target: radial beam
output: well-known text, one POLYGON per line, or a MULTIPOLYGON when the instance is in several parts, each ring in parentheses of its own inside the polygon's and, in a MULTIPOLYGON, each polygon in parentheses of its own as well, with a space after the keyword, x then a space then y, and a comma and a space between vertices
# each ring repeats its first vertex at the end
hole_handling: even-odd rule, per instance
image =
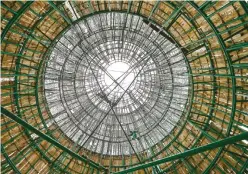
POLYGON ((71 155, 72 157, 76 158, 81 161, 82 161, 99 170, 104 170, 105 172, 108 170, 99 164, 94 162, 86 157, 82 156, 79 155, 62 145, 58 142, 49 136, 40 131, 23 120, 17 116, 6 109, 2 107, 1 108, 1 113, 13 120, 19 124, 32 132, 36 134, 45 140, 57 147, 71 155))
POLYGON ((230 137, 220 140, 214 142, 206 145, 191 149, 181 153, 164 158, 151 162, 145 164, 134 166, 136 167, 129 168, 129 169, 114 173, 115 174, 124 174, 138 170, 154 166, 164 163, 179 159, 194 155, 200 153, 210 150, 220 147, 224 147, 225 145, 232 144, 239 141, 246 139, 248 139, 248 132, 244 132, 244 133, 230 137))
POLYGON ((180 7, 176 9, 174 9, 174 10, 170 16, 168 16, 168 17, 162 25, 164 28, 167 28, 173 20, 173 19, 177 17, 177 15, 181 12, 182 8, 186 5, 187 1, 184 1, 180 7))
POLYGON ((71 19, 66 16, 52 1, 48 1, 48 2, 50 5, 51 6, 60 14, 67 23, 71 25, 72 24, 71 19))
MULTIPOLYGON (((5 151, 4 146, 3 148, 3 144, 1 144, 1 153, 5 158, 8 163, 14 172, 18 174, 21 174, 21 172, 17 169, 15 165, 12 161, 8 155, 5 151)), ((4 168, 1 168, 1 172, 2 170, 4 168)))
POLYGON ((33 2, 34 1, 29 1, 27 2, 18 10, 14 16, 15 17, 12 17, 10 21, 9 21, 7 25, 3 30, 2 34, 1 35, 1 43, 2 41, 9 30, 12 26, 19 18, 29 7, 33 2))
MULTIPOLYGON (((233 68, 232 64, 232 60, 230 54, 229 54, 224 41, 214 24, 210 19, 208 15, 201 9, 200 10, 196 3, 192 2, 189 2, 192 7, 202 16, 209 25, 213 31, 218 40, 219 45, 223 52, 227 62, 228 68, 229 66, 230 75, 226 76, 231 78, 232 86, 232 105, 230 117, 230 121, 227 130, 227 136, 229 136, 231 131, 235 114, 236 110, 236 101, 237 103, 236 94, 236 78, 240 76, 235 76, 234 68, 233 68)), ((209 173, 210 170, 215 164, 219 158, 223 150, 223 148, 220 148, 215 157, 212 161, 210 165, 208 167, 203 173, 205 174, 209 173)), ((243 78, 245 76, 242 76, 239 78, 243 78)))

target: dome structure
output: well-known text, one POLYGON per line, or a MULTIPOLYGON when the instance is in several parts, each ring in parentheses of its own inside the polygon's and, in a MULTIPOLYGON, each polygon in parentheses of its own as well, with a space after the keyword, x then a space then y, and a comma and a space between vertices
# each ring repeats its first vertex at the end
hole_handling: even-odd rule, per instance
POLYGON ((248 4, 244 1, 98 1, 1 1, 2 26, 1 43, 1 95, 1 126, 1 172, 6 173, 135 173, 153 174, 176 173, 246 173, 248 166, 248 34, 248 4))

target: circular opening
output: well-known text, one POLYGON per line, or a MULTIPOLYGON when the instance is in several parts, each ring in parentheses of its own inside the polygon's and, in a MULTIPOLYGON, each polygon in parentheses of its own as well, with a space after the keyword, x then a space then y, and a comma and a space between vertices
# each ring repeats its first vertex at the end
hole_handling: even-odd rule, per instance
MULTIPOLYGON (((141 17, 133 15, 131 19, 122 20, 123 23, 131 23, 132 26, 137 26, 139 20, 144 29, 138 31, 134 31, 118 23, 111 22, 110 27, 105 25, 95 25, 97 18, 93 17, 89 17, 67 31, 59 40, 52 52, 46 67, 45 82, 46 99, 52 116, 56 123, 65 134, 74 142, 87 149, 94 152, 106 155, 128 155, 141 152, 149 152, 149 148, 159 142, 172 132, 174 128, 180 129, 182 124, 185 120, 184 110, 188 105, 188 87, 189 87, 186 62, 185 64, 181 50, 165 37, 145 23, 141 17), (85 34, 74 30, 76 26, 81 28, 88 25, 100 36, 104 37, 108 40, 100 39, 89 29, 85 34), (61 49, 61 43, 72 43, 76 47, 65 49, 61 49), (119 27, 124 31, 122 37, 113 37, 112 33, 118 32, 119 27), (80 50, 88 50, 80 56, 78 56, 80 50), (152 137, 154 138, 151 142, 145 143, 152 137), (82 34, 85 40, 77 36, 82 34), (59 116, 66 119, 58 120, 59 116), (144 34, 149 30, 150 35, 144 34), (67 55, 68 49, 72 51, 67 55), (134 149, 130 149, 131 144, 134 149), (56 65, 56 71, 53 69, 56 65)), ((101 18, 110 21, 109 15, 114 15, 118 21, 126 18, 126 14, 114 12, 113 14, 107 13, 100 14, 101 18)))
MULTIPOLYGON (((4 108, 15 113, 34 127, 46 133, 63 145, 107 168, 108 173, 119 172, 136 165, 144 163, 150 160, 172 156, 183 151, 211 143, 211 138, 218 139, 234 136, 246 131, 247 121, 247 80, 246 56, 248 52, 245 46, 247 39, 247 5, 245 1, 215 1, 211 3, 202 1, 156 1, 135 2, 127 1, 91 2, 87 4, 83 1, 59 3, 37 1, 24 3, 2 1, 1 14, 3 22, 1 62, 3 94, 1 100, 4 108), (152 58, 141 71, 140 67, 134 69, 135 83, 115 108, 118 117, 111 112, 104 118, 110 106, 103 94, 109 95, 108 99, 112 101, 118 98, 117 92, 110 92, 105 82, 105 74, 112 63, 125 62, 131 67, 138 63, 146 55, 152 58), (174 46, 176 42, 186 55, 180 57, 174 46), (73 25, 66 25, 63 17, 67 17, 73 25), (91 68, 89 68, 86 58, 91 62, 91 68), (158 30, 160 36, 153 35, 158 30), (28 38, 24 33, 33 36, 28 38), (149 55, 153 49, 155 54, 149 55), (115 118, 121 119, 119 124, 115 118), (184 108, 183 114, 179 108, 184 108), (134 13, 127 13, 127 9, 134 13), (104 88, 104 93, 99 92, 104 88), (188 100, 188 105, 183 101, 188 100), (174 42, 170 43, 166 38, 174 42), (18 52, 18 58, 14 55, 18 52)), ((100 170, 90 167, 87 162, 79 162, 75 157, 60 150, 54 145, 42 139, 30 131, 30 135, 7 117, 9 113, 2 114, 2 173, 101 173, 100 170)), ((223 145, 220 149, 211 150, 179 160, 137 171, 131 170, 135 173, 245 173, 247 165, 245 156, 248 152, 245 147, 246 139, 235 144, 230 144, 226 150, 223 145)), ((120 95, 124 91, 120 89, 120 95)))
POLYGON ((123 62, 117 62, 112 64, 107 68, 107 72, 105 75, 105 82, 108 87, 112 90, 117 86, 118 86, 125 90, 128 89, 128 88, 133 81, 134 79, 134 74, 130 68, 131 67, 127 64, 123 62))

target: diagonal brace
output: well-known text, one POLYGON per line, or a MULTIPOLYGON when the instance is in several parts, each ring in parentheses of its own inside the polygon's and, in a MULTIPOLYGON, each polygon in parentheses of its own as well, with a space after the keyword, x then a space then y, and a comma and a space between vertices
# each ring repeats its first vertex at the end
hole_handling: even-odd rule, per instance
POLYGON ((69 154, 73 157, 78 159, 78 160, 82 161, 87 164, 99 170, 104 170, 105 172, 108 170, 99 164, 93 161, 84 156, 81 156, 76 153, 72 151, 55 140, 29 124, 17 116, 6 109, 2 107, 1 108, 1 113, 13 120, 19 124, 32 132, 36 134, 45 140, 69 154))
POLYGON ((248 139, 248 132, 244 132, 237 135, 220 140, 214 142, 206 145, 191 149, 178 154, 174 155, 164 158, 157 160, 144 164, 138 165, 134 167, 118 172, 113 173, 116 174, 124 174, 146 168, 158 165, 164 163, 179 159, 194 155, 200 153, 210 150, 220 147, 224 147, 225 145, 232 144, 239 141, 246 139, 248 139))

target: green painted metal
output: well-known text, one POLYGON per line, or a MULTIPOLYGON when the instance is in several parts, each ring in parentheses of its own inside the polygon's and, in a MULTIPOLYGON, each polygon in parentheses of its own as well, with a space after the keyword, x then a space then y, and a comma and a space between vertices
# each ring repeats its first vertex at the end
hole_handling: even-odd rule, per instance
MULTIPOLYGON (((182 126, 181 130, 178 132, 177 136, 175 136, 171 143, 170 143, 166 146, 159 152, 153 156, 144 160, 142 160, 142 163, 146 161, 150 160, 156 156, 162 153, 163 151, 164 150, 169 147, 174 140, 176 140, 176 139, 180 134, 180 133, 183 129, 186 123, 186 121, 182 126)), ((138 15, 134 13, 132 13, 130 11, 132 5, 132 1, 128 1, 128 8, 127 13, 133 14, 134 15, 138 15)), ((82 19, 93 15, 94 14, 90 14, 88 15, 83 17, 79 19, 78 19, 72 23, 82 20, 82 19)), ((105 13, 110 11, 102 11, 100 12, 94 13, 96 14, 105 13)), ((190 106, 189 110, 185 111, 185 113, 186 111, 188 116, 190 113, 190 109, 191 107, 190 106)), ((156 25, 156 22, 151 19, 150 20, 151 23, 155 23, 156 25)), ((190 100, 194 99, 193 98, 193 93, 191 93, 191 98, 190 100)), ((118 168, 123 167, 127 167, 125 166, 114 166, 118 168)), ((63 34, 66 29, 64 29, 64 31, 60 33, 60 35, 63 34)), ((190 70, 190 66, 188 66, 189 72, 191 72, 190 70)), ((120 12, 125 13, 125 11, 117 11, 120 12)), ((187 59, 185 56, 185 60, 187 63, 187 59)), ((131 166, 133 165, 137 165, 135 164, 131 164, 131 166)), ((141 14, 141 16, 145 18, 145 16, 142 16, 141 14)), ((190 79, 193 77, 189 77, 190 79)), ((59 37, 58 35, 57 37, 59 37)), ((129 164, 128 166, 130 166, 129 164)))
POLYGON ((139 1, 138 10, 137 8, 137 13, 140 14, 140 11, 142 7, 143 1, 139 1))
POLYGON ((153 7, 153 8, 150 13, 148 17, 148 21, 149 20, 151 16, 155 13, 160 2, 161 1, 157 0, 153 7))
MULTIPOLYGON (((171 6, 175 9, 173 12, 169 17, 171 20, 172 21, 168 24, 168 19, 166 20, 164 24, 167 24, 166 28, 167 32, 169 28, 178 17, 179 16, 176 16, 180 14, 180 10, 186 5, 186 2, 184 2, 179 9, 175 6, 171 6)), ((184 122, 181 129, 177 134, 177 135, 172 138, 171 142, 169 142, 166 146, 165 145, 161 151, 155 154, 154 154, 149 158, 148 159, 152 161, 153 161, 153 157, 154 158, 164 151, 172 145, 175 140, 176 142, 176 140, 181 133, 185 127, 186 126, 186 122, 184 122)), ((189 101, 192 101, 194 97, 194 93, 191 91, 194 91, 194 87, 192 84, 191 89, 189 89, 190 98, 189 101)), ((192 69, 191 68, 188 60, 184 54, 184 56, 185 61, 188 65, 188 72, 191 73, 192 73, 192 69)), ((186 120, 188 118, 192 108, 192 102, 189 106, 188 110, 184 112, 187 112, 186 116, 186 120)), ((177 46, 180 47, 180 45, 175 41, 169 31, 168 33, 170 36, 174 41, 177 46)), ((193 77, 191 76, 189 76, 189 81, 193 82, 193 77)), ((150 18, 150 22, 154 23, 158 25, 156 22, 151 19, 150 18)), ((144 162, 147 161, 146 159, 144 162)))
POLYGON ((238 50, 242 48, 248 47, 248 43, 246 42, 242 43, 241 43, 234 45, 230 46, 232 47, 226 48, 227 51, 231 51, 238 50))
MULTIPOLYGON (((216 28, 211 20, 209 20, 208 16, 200 9, 198 7, 194 2, 189 2, 208 23, 214 32, 223 51, 227 61, 229 69, 231 74, 230 77, 232 81, 232 87, 233 85, 232 92, 232 106, 230 118, 230 122, 228 126, 227 135, 229 135, 231 131, 234 117, 236 108, 236 82, 234 70, 232 66, 232 61, 227 51, 223 40, 220 36, 216 28)), ((213 161, 204 172, 204 173, 208 173, 213 166, 216 162, 223 150, 223 148, 221 148, 217 154, 213 161)))
MULTIPOLYGON (((176 144, 181 146, 184 150, 188 150, 194 148, 196 144, 197 145, 198 144, 198 140, 203 136, 201 135, 197 137, 194 133, 193 135, 193 132, 189 129, 185 128, 187 131, 188 129, 189 134, 193 136, 195 139, 195 143, 193 143, 190 147, 190 148, 185 147, 182 143, 183 143, 183 140, 181 144, 181 142, 178 142, 178 140, 175 140, 175 142, 176 144)), ((205 162, 205 158, 206 159, 210 162, 211 162, 211 159, 209 159, 208 154, 204 153, 202 153, 200 154, 204 156, 205 157, 200 160, 196 162, 199 162, 195 164, 194 165, 196 166, 200 164, 200 161, 205 162)), ((171 168, 172 166, 164 170, 162 171, 164 172, 169 172, 167 171, 171 170, 171 168)), ((217 169, 221 172, 223 173, 223 172, 217 165, 217 169)), ((205 130, 200 129, 203 131, 205 130)), ((174 147, 176 146, 174 145, 173 145, 174 147)), ((172 153, 174 153, 173 151, 172 153)), ((187 121, 188 123, 188 120, 187 121)))
MULTIPOLYGON (((207 16, 207 18, 210 18, 224 9, 229 6, 233 4, 235 2, 233 1, 231 2, 229 2, 224 5, 220 8, 215 11, 207 16)), ((201 10, 203 9, 198 8, 201 10)))
MULTIPOLYGON (((211 89, 212 93, 211 106, 212 107, 209 112, 206 122, 207 123, 204 128, 205 129, 207 129, 208 125, 208 124, 210 120, 213 116, 213 114, 214 110, 212 109, 215 105, 216 100, 214 96, 217 94, 216 75, 215 77, 216 72, 216 68, 215 68, 213 59, 211 54, 210 49, 206 41, 207 41, 208 36, 207 35, 203 33, 198 30, 197 31, 197 26, 195 22, 192 20, 191 22, 194 28, 198 33, 201 38, 204 38, 198 40, 203 41, 202 43, 205 48, 207 49, 207 53, 206 54, 208 58, 210 65, 211 69, 211 73, 213 74, 212 80, 213 86, 212 84, 213 88, 211 89)), ((211 3, 206 2, 199 8, 203 9, 207 6, 211 5, 211 3)), ((201 135, 197 138, 199 139, 203 136, 201 135)), ((192 147, 192 148, 195 147, 195 143, 196 144, 195 142, 192 147)), ((194 94, 197 91, 199 90, 194 90, 194 94)), ((189 20, 190 20, 186 15, 185 17, 189 20)), ((194 70, 192 67, 191 70, 194 70)), ((192 43, 193 42, 189 43, 192 44, 192 43)), ((198 41, 197 44, 199 43, 198 41)), ((194 41, 193 43, 195 43, 194 41)), ((195 48, 194 49, 195 51, 195 48)), ((194 82, 193 83, 194 85, 194 82)))
MULTIPOLYGON (((18 77, 22 75, 22 74, 19 73, 20 63, 20 57, 19 55, 22 55, 22 51, 23 52, 25 47, 22 47, 18 54, 18 59, 17 59, 16 63, 16 67, 15 78, 14 76, 15 80, 15 86, 13 87, 14 89, 14 95, 13 95, 14 97, 18 115, 21 117, 22 116, 20 111, 21 109, 20 105, 19 104, 19 100, 21 96, 22 95, 19 95, 17 91, 19 83, 18 85, 18 77)), ((38 147, 34 142, 34 148, 36 148, 41 155, 45 159, 49 162, 51 161, 40 148, 41 147, 38 147)), ((28 130, 24 129, 24 133, 28 136, 32 143, 35 141, 31 138, 30 132, 29 134, 28 130)), ((27 42, 29 37, 26 37, 26 41, 25 39, 24 44, 25 46, 27 42)), ((35 76, 28 75, 26 76, 33 77, 35 76)), ((35 116, 34 114, 32 117, 35 116)), ((38 105, 33 105, 36 106, 38 105)), ((29 107, 31 107, 30 105, 29 107)))
MULTIPOLYGON (((39 86, 39 81, 41 70, 42 64, 43 66, 44 59, 41 59, 41 60, 39 64, 37 75, 35 79, 36 86, 35 87, 35 91, 37 107, 39 115, 39 116, 42 116, 42 113, 39 100, 39 88, 43 86, 44 85, 39 86)), ((41 120, 43 125, 47 131, 47 134, 51 136, 53 139, 52 131, 51 131, 48 129, 44 119, 42 117, 40 118, 41 120)), ((52 166, 60 171, 64 173, 69 173, 66 171, 61 169, 61 167, 59 167, 59 164, 55 164, 56 159, 54 162, 50 161, 51 164, 52 162, 52 166)), ((48 13, 47 13, 42 17, 45 17, 52 11, 50 10, 49 9, 48 13)), ((52 147, 52 143, 47 149, 47 151, 52 147)), ((56 139, 58 140, 62 137, 61 135, 56 139)), ((35 25, 36 27, 39 23, 39 20, 35 25)), ((45 54, 46 55, 48 51, 46 51, 45 54)), ((42 35, 44 35, 49 39, 45 34, 42 35)), ((53 130, 54 131, 57 129, 53 130)))
POLYGON ((248 160, 246 160, 246 161, 240 172, 240 173, 244 174, 242 173, 246 173, 244 172, 247 171, 248 164, 248 160))
POLYGON ((41 137, 45 140, 49 142, 62 150, 69 154, 73 157, 77 158, 77 159, 89 164, 91 166, 97 169, 105 171, 108 169, 106 169, 102 166, 92 161, 86 157, 82 156, 79 155, 62 145, 58 142, 49 136, 40 131, 26 122, 22 120, 22 119, 5 109, 6 108, 1 107, 1 112, 6 116, 10 118, 18 123, 27 129, 31 131, 41 137))
POLYGON ((225 145, 232 144, 236 142, 238 142, 242 140, 248 139, 248 132, 244 132, 244 133, 230 137, 220 140, 214 142, 203 146, 194 148, 178 154, 168 157, 151 162, 133 167, 119 172, 115 172, 115 174, 125 174, 131 172, 133 172, 144 168, 153 167, 151 166, 162 164, 174 160, 187 157, 187 156, 191 156, 195 154, 204 152, 210 150, 220 147, 224 147, 225 145))
POLYGON ((246 13, 247 15, 248 13, 248 6, 246 1, 240 1, 241 6, 242 6, 246 13))
MULTIPOLYGON (((165 23, 167 23, 165 27, 165 31, 166 29, 170 34, 169 29, 172 25, 178 18, 181 14, 186 17, 184 14, 185 13, 181 13, 181 9, 186 5, 186 2, 184 2, 179 8, 179 10, 175 5, 171 4, 174 9, 175 9, 171 15, 171 16, 168 17, 171 19, 170 23, 168 19, 165 23)), ((190 67, 188 59, 185 56, 185 60, 187 63, 189 68, 188 69, 189 73, 192 73, 192 68, 190 67)), ((187 164, 187 162, 183 161, 182 161, 185 165, 186 163, 186 167, 187 169, 188 167, 189 171, 192 171, 192 167, 190 170, 189 167, 190 169, 190 164, 187 164)), ((191 102, 193 100, 194 96, 194 92, 192 92, 191 98, 191 102)), ((174 137, 171 138, 174 139, 170 142, 177 142, 176 138, 174 137)), ((192 91, 196 91, 194 89, 194 85, 192 85, 191 88, 192 88, 190 92, 189 93, 192 91)), ((191 82, 193 82, 193 78, 191 75, 191 77, 189 76, 191 82)), ((191 104, 189 110, 191 113, 192 106, 191 104)), ((169 145, 171 144, 174 148, 176 147, 172 144, 174 143, 169 143, 169 145)), ((174 172, 177 173, 176 170, 176 168, 174 168, 174 172)), ((185 129, 185 127, 183 127, 180 131, 181 133, 181 130, 185 129)), ((176 162, 175 164, 174 162, 172 166, 175 166, 176 162)), ((181 160, 178 160, 180 161, 177 161, 178 164, 181 160)), ((194 24, 193 26, 195 28, 196 28, 194 24)), ((166 147, 164 150, 166 151, 166 147)), ((180 134, 179 132, 178 135, 180 134)), ((163 169, 163 171, 162 174, 164 171, 163 169)))
MULTIPOLYGON (((9 157, 7 153, 6 153, 4 148, 2 144, 1 145, 1 155, 2 153, 4 157, 8 162, 8 163, 15 173, 20 174, 22 173, 17 169, 15 165, 9 157)), ((1 169, 3 169, 3 166, 1 166, 1 169)))
MULTIPOLYGON (((44 73, 40 71, 42 70, 45 71, 41 68, 45 65, 43 65, 44 60, 42 59, 40 64, 39 65, 39 69, 38 74, 36 80, 37 84, 39 80, 39 74, 43 74, 44 73)), ((67 173, 66 170, 69 165, 72 161, 74 159, 71 159, 68 164, 67 164, 63 170, 63 172, 67 173)), ((38 101, 39 96, 38 87, 36 90, 36 94, 37 98, 36 96, 37 103, 39 103, 39 99, 38 101)), ((61 159, 62 163, 65 159, 66 155, 63 151, 61 154, 62 156, 62 161, 61 159)), ((52 163, 54 167, 55 166, 56 166, 55 162, 59 159, 57 159, 52 163)), ((62 11, 57 8, 54 9, 59 11, 59 13, 63 13, 62 11)), ((64 32, 67 28, 65 28, 59 35, 63 34, 64 32)), ((70 19, 66 17, 66 15, 64 15, 64 19, 65 18, 68 20, 66 21, 70 20, 70 19)), ((38 107, 38 110, 41 114, 41 110, 40 107, 38 107)), ((58 139, 62 138, 64 136, 60 135, 60 137, 58 139)), ((51 135, 52 135, 52 132, 47 132, 51 135)), ((49 148, 53 147, 50 144, 49 148)), ((56 38, 60 37, 58 36, 53 40, 56 40, 56 38)), ((46 104, 45 105, 45 106, 48 111, 46 104)), ((44 55, 47 56, 47 53, 44 55)), ((74 147, 76 144, 75 142, 74 147)), ((53 42, 52 45, 54 44, 53 42)))
POLYGON ((48 1, 49 4, 61 15, 68 24, 71 24, 71 19, 70 19, 57 7, 52 1, 48 1))
POLYGON ((9 11, 14 14, 17 14, 17 12, 10 8, 6 5, 5 5, 3 1, 1 1, 1 6, 9 11))
POLYGON ((1 34, 1 41, 3 40, 9 30, 15 22, 19 19, 20 15, 26 11, 33 2, 34 1, 29 1, 25 3, 16 13, 16 15, 14 15, 14 17, 9 21, 7 25, 4 29, 1 34))
POLYGON ((163 27, 168 28, 168 25, 170 25, 171 20, 174 18, 181 12, 182 8, 184 8, 185 4, 186 6, 187 1, 184 1, 181 6, 173 11, 173 12, 168 18, 162 25, 163 27))
MULTIPOLYGON (((201 126, 197 125, 195 121, 191 120, 187 120, 188 123, 192 125, 196 128, 200 130, 203 135, 209 140, 212 142, 214 142, 218 140, 212 136, 210 133, 216 134, 216 136, 217 134, 219 138, 227 138, 222 134, 220 133, 215 131, 210 125, 208 128, 210 130, 207 132, 200 127, 201 126), (208 132, 209 132, 210 132, 209 134, 208 132)), ((231 157, 237 161, 238 161, 239 164, 243 164, 245 162, 241 160, 236 157, 235 155, 231 154, 230 155, 231 157)), ((241 148, 244 152, 248 150, 248 149, 242 148, 241 148)), ((226 163, 227 163, 227 161, 223 161, 226 163)), ((223 160, 224 160, 224 158, 220 159, 223 160)), ((232 169, 235 170, 235 168, 232 169)), ((231 164, 226 164, 229 165, 231 164)), ((232 165, 231 167, 233 167, 232 165)))
MULTIPOLYGON (((214 74, 209 74, 207 73, 211 73, 212 68, 207 69, 202 68, 197 70, 207 70, 207 72, 205 73, 198 73, 200 74, 190 72, 188 73, 193 75, 188 78, 192 79, 196 76, 204 76, 206 75, 214 78, 215 77, 222 77, 229 78, 232 80, 236 78, 247 78, 244 76, 240 77, 236 76, 232 76, 231 72, 227 75, 221 74, 212 75, 214 74)), ((220 34, 226 33, 237 27, 235 26, 230 29, 218 31, 216 35, 216 33, 211 34, 207 36, 200 36, 204 38, 200 41, 202 43, 203 41, 209 39, 207 38, 216 37, 218 34, 221 38, 220 34)), ((213 79, 213 82, 205 83, 207 82, 194 82, 195 85, 202 84, 208 85, 213 87, 216 86, 216 88, 221 89, 234 90, 230 87, 220 86, 216 84, 213 79)), ((237 69, 245 68, 248 66, 245 64, 239 64, 241 63, 233 64, 233 63, 237 61, 243 60, 247 57, 241 57, 236 60, 232 62, 230 58, 231 64, 231 68, 232 66, 234 71, 235 67, 237 69)), ((240 44, 232 46, 226 49, 225 54, 229 55, 229 52, 237 50, 244 47, 245 46, 247 46, 247 44, 240 44)), ((229 21, 216 27, 215 26, 216 30, 223 26, 224 26, 228 23, 231 23, 237 20, 243 19, 248 16, 245 13, 244 15, 229 21)), ((202 6, 196 8, 200 9, 202 13, 206 13, 203 11, 212 6, 212 5, 213 4, 205 2, 202 6)), ((205 105, 214 111, 220 110, 215 108, 209 103, 204 104, 200 104, 205 105)), ((27 74, 18 74, 18 71, 16 72, 13 71, 15 77, 26 76, 30 76, 27 74)), ((21 54, 16 55, 22 59, 28 58, 27 59, 31 60, 32 56, 28 57, 21 55, 23 54, 21 54)), ((211 118, 213 116, 209 113, 199 113, 207 117, 211 118)), ((133 7, 132 5, 132 1, 128 1, 128 11, 133 7)), ((142 7, 142 1, 138 3, 138 13, 139 13, 142 7)), ((17 95, 16 99, 18 100, 22 95, 23 94, 14 92, 13 94, 17 95)), ((191 59, 190 63, 196 60, 201 60, 202 56, 199 56, 199 57, 191 59)), ((24 111, 20 111, 21 116, 24 113, 25 109, 24 107, 20 106, 19 109, 24 111)), ((175 21, 176 21, 180 13, 177 13, 173 19, 173 21, 171 24, 175 21)), ((245 114, 247 114, 242 111, 235 109, 235 112, 245 114)), ((27 36, 23 35, 27 40, 30 39, 34 39, 30 36, 27 36)), ((240 26, 244 26, 248 23, 247 22, 240 24, 239 23, 238 27, 240 26)), ((234 127, 238 130, 237 125, 232 125, 228 127, 234 127)), ((38 83, 40 77, 36 76, 36 82, 38 83)), ((37 100, 38 98, 38 85, 36 90, 37 100)), ((242 91, 235 86, 233 87, 236 88, 236 91, 242 91)), ((230 124, 224 120, 222 120, 223 123, 228 124, 230 124)), ((22 65, 21 62, 18 66, 22 69, 22 65)), ((6 69, 1 71, 3 72, 4 71, 8 72, 10 70, 6 69)), ((5 86, 2 88, 12 88, 11 85, 9 87, 5 86)), ((6 96, 10 94, 11 93, 6 93, 2 96, 6 96)), ((40 104, 36 102, 37 104, 31 107, 38 107, 36 106, 40 104)), ((224 107, 228 109, 233 109, 233 107, 224 107)), ((3 76, 12 76, 14 75, 6 75, 4 73, 3 76)), ((214 119, 219 119, 214 115, 213 115, 214 119)), ((60 10, 62 14, 66 13, 65 12, 61 10, 60 10)), ((42 41, 42 38, 37 38, 34 40, 38 40, 41 39, 42 41)), ((43 67, 41 66, 42 62, 39 66, 42 70, 43 67)), ((220 68, 215 68, 216 71, 220 70, 220 68)), ((121 165, 125 167, 125 165, 128 166, 128 164, 123 164, 121 165)), ((30 50, 30 51, 35 53, 37 51, 33 50, 34 51, 30 50)), ((173 143, 177 141, 172 141, 172 146, 174 146, 173 143)), ((34 69, 37 67, 31 67, 30 65, 30 68, 34 69)), ((18 83, 23 83, 20 79, 18 83)), ((166 149, 165 147, 161 152, 165 151, 166 149)), ((242 100, 237 100, 239 101, 235 101, 234 106, 236 102, 241 101, 242 100)), ((5 54, 14 54, 8 52, 5 54)), ((228 112, 224 111, 222 112, 225 114, 228 112)), ((199 12, 198 16, 202 16, 199 12)), ((206 15, 205 15, 208 19, 210 17, 206 15)), ((221 105, 217 104, 216 107, 220 106, 221 105)), ((191 30, 194 30, 194 27, 192 27, 191 30)), ((213 52, 216 51, 220 51, 218 50, 213 50, 213 52)), ((236 123, 234 119, 233 121, 231 122, 236 123)), ((41 125, 41 123, 36 125, 37 126, 41 125)), ((11 103, 10 103, 5 106, 10 105, 11 105, 11 103)), ((33 118, 37 115, 35 115, 31 117, 33 118)), ((174 140, 177 139, 175 135, 174 140)), ((189 31, 185 31, 185 33, 189 32, 190 30, 189 31)), ((96 15, 99 12, 95 12, 96 15)), ((3 42, 7 42, 4 39, 3 42)), ((213 91, 213 88, 209 89, 213 91)), ((197 91, 195 90, 191 90, 195 92, 197 91)), ((198 98, 198 95, 194 96, 198 98)), ((191 101, 195 102, 197 101, 193 100, 191 101)), ((211 163, 214 165, 215 163, 216 162, 211 163)), ((245 170, 245 166, 244 168, 241 170, 245 170)), ((68 17, 64 16, 69 20, 68 17)), ((166 147, 171 147, 169 146, 163 146, 166 147)), ((59 6, 57 5, 56 5, 53 3, 55 6, 59 6)), ((208 52, 206 55, 210 54, 208 52)), ((232 112, 231 116, 231 118, 233 114, 232 112)), ((195 44, 199 44, 197 43, 192 43, 195 44)), ((227 67, 230 69, 230 66, 227 67)), ((49 46, 50 42, 49 44, 46 46, 49 46)), ((202 91, 206 91, 208 90, 204 90, 202 91)), ((200 138, 196 140, 198 141, 200 138)), ((222 48, 225 48, 225 44, 224 47, 222 48)), ((121 158, 124 159, 125 157, 121 158)), ((244 4, 243 1, 242 4, 244 4)), ((194 21, 194 19, 191 20, 194 21)), ((193 109, 195 109, 194 106, 193 109)), ((246 9, 248 8, 243 8, 246 9)), ((196 69, 191 69, 194 70, 196 69)), ((25 91, 20 91, 23 92, 25 91)))
MULTIPOLYGON (((16 65, 15 80, 14 93, 15 103, 17 107, 17 112, 20 117, 22 117, 21 112, 21 108, 19 104, 19 100, 21 96, 17 91, 18 87, 20 84, 18 77, 18 76, 23 74, 19 73, 19 69, 22 67, 20 66, 21 58, 23 56, 21 56, 25 49, 26 44, 27 44, 29 39, 32 39, 32 37, 24 37, 26 38, 23 44, 23 46, 20 50, 18 54, 18 59, 16 61, 16 65)), ((38 145, 34 143, 34 146, 43 157, 50 163, 51 163, 51 160, 47 156, 41 149, 38 145)), ((48 12, 44 14, 44 16, 39 19, 34 25, 31 29, 32 32, 30 34, 32 35, 32 33, 34 30, 34 29, 40 22, 45 16, 51 12, 51 10, 48 10, 48 12)), ((46 128, 46 124, 42 116, 43 115, 38 114, 38 115, 41 119, 44 127, 46 128)), ((26 135, 30 138, 31 142, 34 142, 30 136, 30 133, 25 129, 24 131, 26 135)), ((34 105, 34 106, 39 107, 38 105, 34 105)), ((21 33, 16 32, 19 34, 21 33)), ((34 117, 35 115, 31 116, 34 117)), ((32 58, 32 56, 29 57, 32 58)), ((37 77, 38 76, 34 77, 37 78, 37 77)), ((38 39, 37 41, 39 41, 38 39)))

